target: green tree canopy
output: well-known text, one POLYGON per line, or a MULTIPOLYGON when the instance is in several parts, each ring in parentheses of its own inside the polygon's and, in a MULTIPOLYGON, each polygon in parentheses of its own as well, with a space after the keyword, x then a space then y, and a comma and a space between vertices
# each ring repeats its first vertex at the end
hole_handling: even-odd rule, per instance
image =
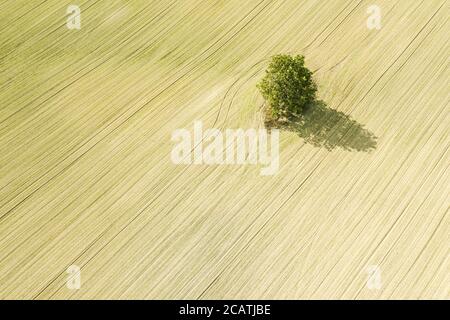
POLYGON ((259 83, 258 86, 268 105, 270 115, 277 120, 281 118, 288 118, 292 116, 301 116, 304 110, 315 101, 316 95, 317 87, 313 80, 311 71, 305 67, 304 60, 304 56, 298 55, 294 56, 286 55, 277 55, 273 57, 264 77, 259 83))

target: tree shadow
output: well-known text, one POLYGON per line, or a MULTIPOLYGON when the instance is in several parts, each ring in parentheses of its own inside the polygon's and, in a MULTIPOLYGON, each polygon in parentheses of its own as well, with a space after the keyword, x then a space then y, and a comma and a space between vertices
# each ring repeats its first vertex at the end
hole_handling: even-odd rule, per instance
POLYGON ((338 147, 350 151, 354 151, 369 152, 375 149, 377 145, 377 137, 362 125, 345 114, 330 108, 322 101, 317 101, 305 110, 303 116, 292 116, 284 121, 266 123, 269 127, 294 132, 306 142, 318 147, 323 147, 330 151, 338 147))

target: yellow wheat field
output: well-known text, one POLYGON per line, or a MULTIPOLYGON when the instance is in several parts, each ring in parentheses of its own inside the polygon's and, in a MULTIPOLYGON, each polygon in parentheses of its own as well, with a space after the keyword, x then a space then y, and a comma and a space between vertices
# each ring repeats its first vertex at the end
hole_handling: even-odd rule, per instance
POLYGON ((68 30, 66 9, 72 1, 1 0, 0 9, 0 298, 7 299, 334 299, 450 299, 449 220, 450 191, 449 82, 449 2, 445 0, 249 0, 77 1, 81 11, 81 30, 68 30), (279 173, 261 177, 258 166, 176 165, 171 162, 172 132, 178 128, 190 128, 197 119, 212 128, 260 128, 262 99, 256 88, 272 55, 280 53, 303 54, 319 87, 319 97, 327 105, 322 124, 331 126, 329 133, 313 142, 294 132, 281 132, 279 173), (370 5, 381 7, 382 26, 379 30, 366 27, 370 5), (70 290, 67 284, 71 265, 81 269, 81 288, 70 290), (382 282, 374 288, 369 283, 374 269, 382 282), (361 129, 371 133, 370 138, 360 135, 361 129))

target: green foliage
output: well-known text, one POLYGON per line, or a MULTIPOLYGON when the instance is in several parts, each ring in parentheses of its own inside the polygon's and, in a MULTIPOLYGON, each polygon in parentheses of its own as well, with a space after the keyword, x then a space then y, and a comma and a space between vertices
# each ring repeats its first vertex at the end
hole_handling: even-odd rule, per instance
POLYGON ((292 116, 301 116, 308 106, 312 105, 316 98, 317 87, 312 78, 312 73, 304 64, 304 56, 299 55, 295 56, 283 55, 277 55, 273 57, 264 77, 258 85, 258 87, 267 103, 268 111, 266 116, 270 116, 277 121, 281 118, 289 118, 292 116))

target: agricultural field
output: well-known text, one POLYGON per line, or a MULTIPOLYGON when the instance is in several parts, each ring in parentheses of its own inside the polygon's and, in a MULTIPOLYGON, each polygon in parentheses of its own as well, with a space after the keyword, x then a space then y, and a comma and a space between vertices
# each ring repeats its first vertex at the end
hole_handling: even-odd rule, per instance
POLYGON ((449 2, 445 0, 217 0, 144 0, 122 1, 0 0, 0 299, 450 299, 450 208, 449 2), (271 56, 279 53, 304 55, 307 66, 313 71, 321 103, 308 126, 279 132, 279 168, 275 174, 261 175, 261 165, 174 163, 171 159, 175 129, 192 130, 199 120, 205 129, 263 129, 263 99, 256 85, 264 75, 271 56), (69 5, 80 7, 80 28, 69 28, 69 5), (381 26, 370 28, 368 7, 381 8, 381 26), (71 287, 68 278, 73 270, 82 277, 78 287, 71 287))

